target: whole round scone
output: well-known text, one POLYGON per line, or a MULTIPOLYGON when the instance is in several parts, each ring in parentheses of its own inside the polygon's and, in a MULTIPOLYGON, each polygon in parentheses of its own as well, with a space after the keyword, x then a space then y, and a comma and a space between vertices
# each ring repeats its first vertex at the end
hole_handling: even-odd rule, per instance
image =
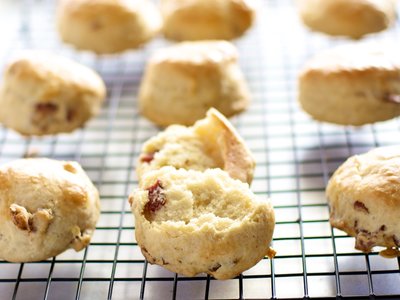
POLYGON ((400 225, 399 221, 400 213, 400 146, 378 148, 364 154, 352 156, 338 168, 330 180, 326 192, 331 210, 330 221, 333 226, 356 238, 355 248, 364 252, 370 252, 375 245, 389 248, 381 253, 386 256, 400 255, 397 249, 400 245, 400 225))
POLYGON ((233 44, 226 41, 204 41, 200 42, 185 42, 166 48, 158 50, 151 58, 146 68, 139 92, 139 109, 143 115, 158 125, 165 126, 173 124, 191 125, 196 121, 203 118, 209 108, 214 107, 226 116, 229 117, 246 109, 249 104, 249 92, 242 72, 237 62, 238 56, 237 51, 233 44))
POLYGON ((90 50, 98 54, 109 54, 121 52, 128 49, 137 48, 150 40, 160 31, 162 24, 162 19, 160 13, 151 1, 145 0, 136 0, 132 1, 118 0, 61 0, 57 12, 57 23, 60 36, 63 41, 72 45, 81 50, 90 50))
POLYGON ((299 0, 300 10, 300 15, 303 21, 310 29, 335 36, 345 36, 356 39, 360 38, 367 34, 382 31, 394 24, 396 17, 396 0, 299 0))
POLYGON ((99 216, 99 197, 98 192, 79 164, 75 162, 54 160, 41 158, 21 159, 0 166, 0 259, 13 262, 29 262, 43 260, 57 255, 69 248, 79 251, 86 247, 89 243, 99 216))
POLYGON ((272 237, 275 223, 273 209, 269 202, 258 200, 246 184, 232 178, 225 172, 219 169, 209 169, 204 172, 183 169, 177 170, 171 167, 165 167, 145 174, 140 187, 129 198, 135 218, 135 232, 137 242, 143 254, 149 262, 160 265, 171 271, 188 276, 194 276, 199 273, 207 273, 218 279, 227 279, 232 278, 253 266, 266 255, 273 256, 274 252, 269 247, 272 237))
POLYGON ((188 0, 184 1, 180 0, 161 0, 161 10, 164 20, 163 34, 169 39, 181 41, 186 40, 202 40, 219 39, 230 40, 239 37, 244 34, 246 30, 250 28, 254 21, 255 11, 250 0, 188 0))
POLYGON ((202 171, 211 168, 220 168, 226 171, 231 177, 250 184, 252 180, 255 166, 255 159, 243 140, 228 120, 215 109, 210 109, 207 113, 206 118, 198 121, 191 127, 187 127, 179 125, 171 125, 164 131, 149 140, 143 145, 141 154, 138 160, 136 170, 139 180, 147 172, 158 169, 164 166, 171 166, 177 169, 181 168, 202 171))
POLYGON ((66 58, 42 52, 28 52, 11 62, 5 70, 2 84, 0 88, 0 122, 4 125, 15 130, 24 135, 33 135, 37 136, 69 132, 83 126, 85 122, 98 113, 105 98, 105 85, 97 73, 86 67, 66 58))
POLYGON ((357 126, 390 119, 400 115, 400 61, 397 54, 388 50, 390 48, 364 45, 346 45, 326 51, 318 55, 305 66, 299 77, 299 101, 303 109, 316 120, 345 125, 353 125, 357 126))

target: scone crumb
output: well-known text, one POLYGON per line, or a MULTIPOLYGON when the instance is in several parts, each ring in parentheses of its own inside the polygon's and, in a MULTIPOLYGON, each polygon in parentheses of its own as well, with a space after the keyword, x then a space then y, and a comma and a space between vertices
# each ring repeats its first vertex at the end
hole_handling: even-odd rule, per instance
POLYGON ((71 248, 78 252, 85 248, 90 242, 91 235, 85 231, 81 232, 81 230, 78 226, 74 226, 71 230, 74 236, 73 240, 71 242, 71 248))
POLYGON ((273 259, 276 255, 277 252, 272 248, 270 247, 267 251, 266 255, 268 258, 273 259))
POLYGON ((128 199, 128 201, 131 207, 132 207, 132 206, 134 199, 132 195, 130 195, 128 199))
POLYGON ((64 169, 69 172, 72 173, 76 174, 77 172, 76 168, 70 163, 68 162, 64 164, 64 169))
POLYGON ((379 252, 379 255, 385 258, 393 258, 400 257, 400 252, 398 248, 389 248, 389 247, 379 252))

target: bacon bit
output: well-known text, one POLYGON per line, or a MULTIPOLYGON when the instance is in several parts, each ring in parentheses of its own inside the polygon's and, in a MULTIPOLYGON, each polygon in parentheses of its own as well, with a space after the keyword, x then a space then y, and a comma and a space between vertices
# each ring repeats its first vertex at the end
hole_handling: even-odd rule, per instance
POLYGON ((390 102, 398 104, 400 104, 400 95, 398 94, 387 94, 384 96, 384 100, 390 102))
POLYGON ((67 111, 66 115, 66 119, 69 123, 70 122, 74 119, 75 115, 75 110, 74 110, 71 108, 70 107, 67 111))
POLYGON ((210 272, 216 272, 221 266, 221 264, 220 263, 216 263, 215 265, 208 269, 210 272))
POLYGON ((355 205, 353 205, 355 210, 362 211, 368 214, 369 214, 369 212, 368 208, 364 205, 365 204, 359 201, 357 201, 353 204, 355 205))
POLYGON ((35 109, 38 113, 44 114, 44 115, 53 113, 57 111, 58 110, 58 106, 56 104, 52 103, 37 103, 35 109))
POLYGON ((141 155, 140 160, 141 162, 150 163, 154 158, 155 153, 154 152, 152 153, 146 153, 141 155))
POLYGON ((144 208, 144 214, 146 218, 146 219, 151 220, 153 219, 155 213, 162 208, 165 204, 167 199, 165 193, 163 192, 163 188, 160 180, 156 180, 158 181, 153 185, 147 188, 149 201, 146 204, 144 208))
POLYGON ((372 247, 375 245, 375 242, 371 240, 370 240, 366 237, 357 237, 356 240, 355 247, 356 249, 361 251, 365 253, 367 253, 371 252, 372 247))
POLYGON ((91 23, 91 27, 93 31, 97 31, 101 29, 102 29, 103 25, 102 24, 99 20, 95 20, 91 23))

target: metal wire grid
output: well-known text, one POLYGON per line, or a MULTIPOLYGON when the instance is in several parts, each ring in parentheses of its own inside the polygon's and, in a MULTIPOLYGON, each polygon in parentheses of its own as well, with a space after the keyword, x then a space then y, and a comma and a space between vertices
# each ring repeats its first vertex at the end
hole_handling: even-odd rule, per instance
MULTIPOLYGON (((320 124, 309 119, 298 107, 296 101, 296 76, 305 59, 321 50, 347 41, 310 33, 299 24, 292 2, 287 0, 260 2, 259 17, 255 28, 244 38, 237 42, 241 56, 241 63, 253 95, 253 102, 248 112, 232 120, 253 151, 258 163, 252 188, 261 197, 271 197, 276 213, 277 221, 273 244, 278 253, 274 260, 265 259, 236 279, 224 281, 216 281, 207 276, 191 278, 182 277, 145 262, 134 239, 134 225, 127 202, 128 195, 137 183, 133 170, 134 163, 143 142, 159 130, 139 116, 136 106, 136 96, 145 61, 153 50, 167 44, 161 38, 140 51, 113 57, 98 58, 88 53, 79 53, 59 43, 54 28, 54 3, 50 1, 27 1, 17 4, 11 1, 0 4, 10 6, 0 16, 9 26, 2 33, 6 38, 0 50, 0 65, 4 65, 11 55, 18 50, 29 48, 46 48, 73 58, 96 69, 105 79, 108 89, 108 99, 101 114, 83 129, 71 134, 39 139, 24 139, 8 129, 0 129, 0 163, 31 154, 62 159, 73 159, 79 161, 100 190, 102 205, 101 217, 91 244, 86 250, 78 253, 69 250, 55 258, 36 263, 16 264, 0 262, 0 299, 239 299, 285 299, 314 298, 338 299, 351 298, 400 298, 400 260, 382 258, 375 253, 365 255, 353 250, 354 240, 329 226, 324 188, 331 173, 350 155, 378 146, 396 143, 400 134, 400 122, 394 120, 356 129, 320 124)), ((368 39, 382 41, 397 41, 400 33, 398 24, 393 30, 368 39)))

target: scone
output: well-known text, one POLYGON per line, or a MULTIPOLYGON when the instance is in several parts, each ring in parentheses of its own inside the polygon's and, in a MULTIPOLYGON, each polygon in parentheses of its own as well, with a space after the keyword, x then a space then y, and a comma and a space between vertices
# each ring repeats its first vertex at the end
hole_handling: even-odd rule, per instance
POLYGON ((160 31, 162 24, 162 19, 160 13, 151 1, 145 0, 136 0, 132 1, 118 0, 61 0, 57 12, 57 21, 58 31, 62 40, 82 50, 90 50, 99 54, 108 54, 121 52, 128 49, 137 48, 151 39, 160 31))
POLYGON ((241 36, 250 28, 254 20, 255 12, 251 0, 161 0, 161 10, 164 20, 163 34, 169 39, 181 41, 188 40, 200 40, 219 39, 230 40, 241 36))
POLYGON ((139 109, 143 115, 158 125, 165 126, 173 124, 191 125, 196 121, 203 118, 209 108, 214 107, 226 116, 229 117, 246 109, 249 104, 249 94, 246 82, 237 61, 238 57, 237 51, 233 44, 225 41, 203 41, 201 42, 185 42, 166 48, 158 50, 149 61, 139 90, 139 109))
POLYGON ((366 34, 378 32, 386 29, 394 23, 396 16, 396 0, 299 0, 300 11, 300 15, 303 21, 310 29, 335 36, 345 36, 356 39, 360 38, 366 34))
POLYGON ((397 53, 389 51, 390 47, 383 47, 363 45, 345 45, 319 54, 306 65, 299 77, 299 101, 303 109, 315 119, 321 121, 345 125, 361 125, 390 119, 400 115, 400 60, 397 53))
POLYGON ((330 221, 333 226, 356 238, 355 248, 365 252, 370 252, 375 245, 389 248, 381 254, 386 256, 399 255, 397 249, 400 245, 400 225, 399 221, 400 213, 400 146, 378 148, 364 154, 352 156, 343 164, 339 167, 330 180, 326 190, 331 210, 330 221))
POLYGON ((105 86, 101 78, 92 70, 68 59, 43 52, 27 52, 9 64, 4 73, 3 83, 0 89, 0 122, 4 125, 15 130, 24 135, 34 135, 39 136, 73 131, 75 129, 83 126, 85 122, 98 113, 105 98, 105 86))
POLYGON ((143 145, 142 152, 137 163, 136 172, 140 182, 142 175, 152 170, 156 170, 164 166, 171 166, 177 169, 181 168, 202 171, 211 168, 220 168, 226 171, 231 177, 250 184, 252 180, 255 166, 255 161, 252 154, 244 142, 235 129, 227 119, 215 109, 210 109, 207 113, 206 118, 198 121, 191 127, 186 127, 179 125, 172 125, 165 130, 149 140, 143 145))
POLYGON ((266 255, 273 256, 274 252, 269 247, 272 237, 275 223, 273 209, 268 201, 258 200, 249 189, 248 185, 232 178, 225 172, 219 169, 210 169, 203 172, 183 169, 177 170, 171 167, 165 167, 145 174, 140 188, 135 191, 129 198, 135 218, 135 232, 137 242, 143 254, 150 263, 161 265, 171 271, 188 276, 194 276, 199 273, 207 273, 218 279, 229 279, 252 267, 266 255))
POLYGON ((99 216, 99 197, 98 192, 79 164, 75 162, 59 161, 41 158, 34 159, 22 159, 11 162, 0 167, 0 259, 12 262, 29 262, 43 260, 57 255, 69 248, 79 251, 86 247, 89 243, 99 216))

